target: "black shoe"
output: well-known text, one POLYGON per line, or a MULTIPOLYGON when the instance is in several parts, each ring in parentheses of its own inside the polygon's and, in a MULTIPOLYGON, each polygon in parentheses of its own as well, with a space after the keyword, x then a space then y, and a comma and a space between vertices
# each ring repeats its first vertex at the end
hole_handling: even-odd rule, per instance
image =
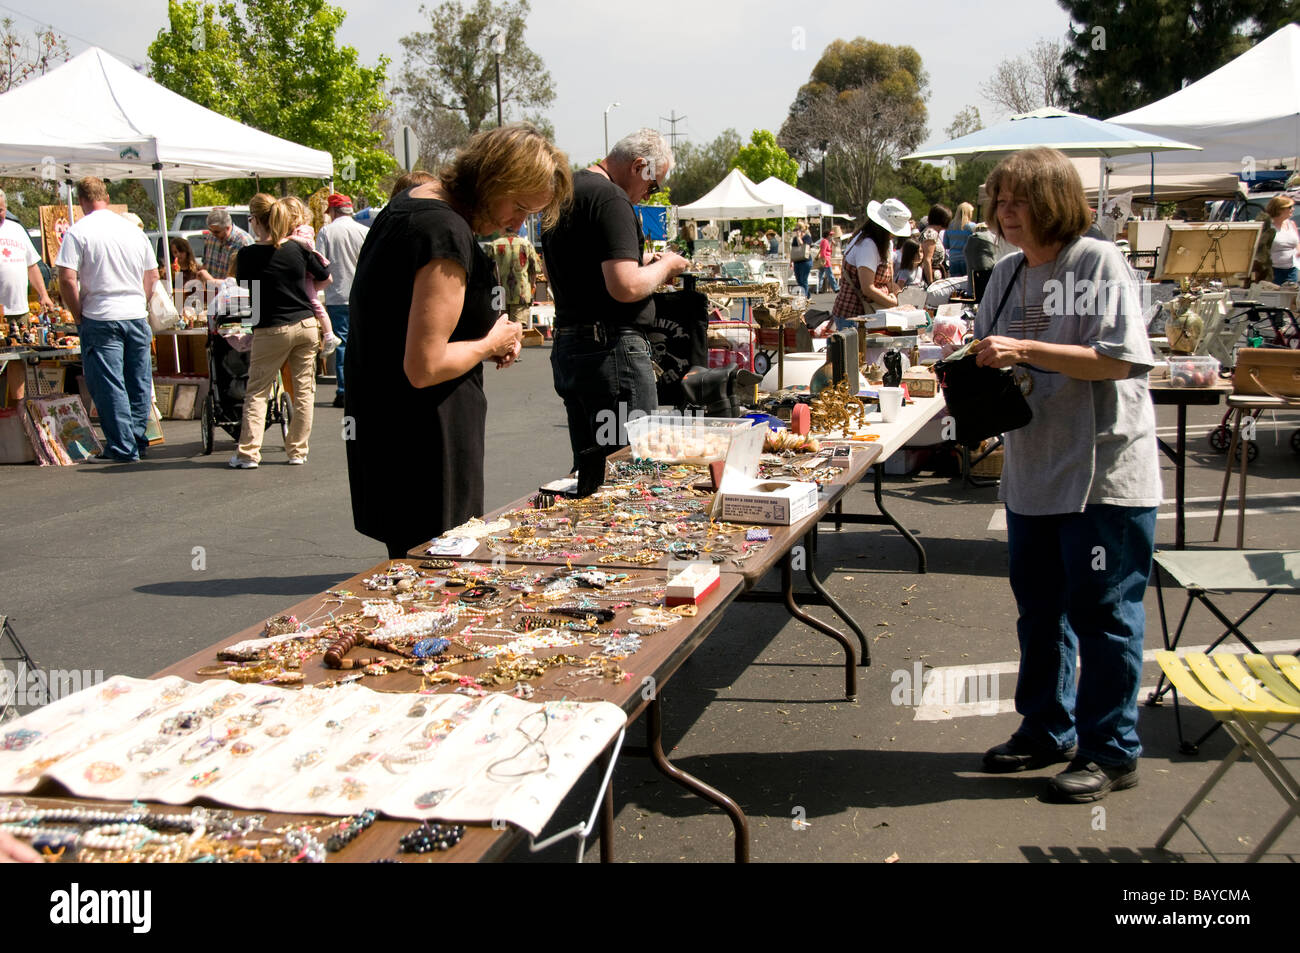
POLYGON ((336 408, 343 408, 345 404, 344 394, 337 392, 333 400, 332 406, 336 408))
POLYGON ((1099 800, 1112 790, 1121 790, 1138 786, 1137 760, 1118 765, 1102 765, 1076 757, 1067 769, 1052 779, 1048 791, 1053 800, 1071 803, 1085 803, 1099 800))
POLYGON ((1067 749, 1046 748, 1035 745, 1019 735, 1013 735, 1010 740, 987 751, 984 756, 983 763, 986 771, 997 773, 1013 772, 1038 768, 1053 764, 1073 761, 1077 754, 1077 747, 1073 746, 1067 749))

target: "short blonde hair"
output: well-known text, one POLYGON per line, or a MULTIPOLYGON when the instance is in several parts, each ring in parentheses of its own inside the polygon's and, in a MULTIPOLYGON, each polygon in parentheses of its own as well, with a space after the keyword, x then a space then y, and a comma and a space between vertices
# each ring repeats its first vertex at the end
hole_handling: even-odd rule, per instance
POLYGON ((310 225, 312 221, 312 215, 306 204, 296 196, 291 195, 279 200, 286 206, 293 218, 295 228, 301 225, 310 225))
POLYGON ((532 124, 516 123, 477 133, 442 170, 438 179, 445 193, 470 212, 471 220, 477 222, 491 204, 505 197, 548 192, 552 198, 541 213, 544 227, 552 226, 572 198, 572 178, 568 157, 551 143, 532 124))
POLYGON ((1290 211, 1294 206, 1294 200, 1287 196, 1281 195, 1273 197, 1267 204, 1265 211, 1270 218, 1275 218, 1290 211))
POLYGON ((1092 217, 1078 172, 1067 156, 1058 150, 1040 147, 1017 152, 1001 160, 989 175, 985 183, 986 195, 985 221, 996 236, 1002 237, 996 210, 999 193, 1003 191, 1027 198, 1029 207, 1026 225, 1037 242, 1047 245, 1067 242, 1083 234, 1091 225, 1092 217))
POLYGON ((102 201, 106 203, 109 199, 108 189, 102 179, 92 176, 86 176, 79 180, 75 187, 77 199, 93 202, 102 201))

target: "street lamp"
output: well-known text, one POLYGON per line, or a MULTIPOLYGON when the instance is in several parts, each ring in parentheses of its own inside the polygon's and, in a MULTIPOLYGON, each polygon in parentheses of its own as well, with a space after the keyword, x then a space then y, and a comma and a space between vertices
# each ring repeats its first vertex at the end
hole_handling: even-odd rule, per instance
POLYGON ((609 152, 608 137, 608 113, 613 108, 621 106, 621 102, 613 102, 608 105, 604 112, 604 141, 605 149, 603 158, 608 156, 609 152))
POLYGON ((506 38, 504 29, 493 36, 492 47, 495 56, 496 90, 498 128, 503 126, 503 120, 501 86, 501 72, 500 59, 506 48, 506 38))

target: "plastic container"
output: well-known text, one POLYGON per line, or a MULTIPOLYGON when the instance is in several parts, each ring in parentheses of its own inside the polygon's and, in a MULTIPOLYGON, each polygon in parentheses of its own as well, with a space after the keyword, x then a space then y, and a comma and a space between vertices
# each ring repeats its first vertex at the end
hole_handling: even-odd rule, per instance
POLYGON ((1220 363, 1216 358, 1209 356, 1189 356, 1185 357, 1171 357, 1169 365, 1170 384, 1175 387, 1206 387, 1214 385, 1219 380, 1220 363))
POLYGON ((755 423, 748 419, 696 417, 688 416, 648 416, 629 421, 625 426, 632 454, 636 458, 653 460, 661 463, 703 465, 726 459, 733 435, 750 427, 755 423))

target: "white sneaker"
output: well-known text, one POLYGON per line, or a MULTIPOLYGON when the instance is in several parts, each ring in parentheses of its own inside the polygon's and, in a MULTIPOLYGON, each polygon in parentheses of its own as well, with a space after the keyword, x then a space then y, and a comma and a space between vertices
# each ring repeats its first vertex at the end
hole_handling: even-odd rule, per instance
POLYGON ((288 458, 287 463, 290 465, 303 465, 307 462, 307 458, 304 456, 299 457, 292 457, 288 458))
POLYGON ((258 462, 242 458, 237 454, 232 456, 228 462, 229 467, 235 469, 250 469, 259 467, 258 462))
POLYGON ((331 354, 343 343, 342 339, 331 333, 325 336, 321 352, 323 356, 327 356, 331 354))

